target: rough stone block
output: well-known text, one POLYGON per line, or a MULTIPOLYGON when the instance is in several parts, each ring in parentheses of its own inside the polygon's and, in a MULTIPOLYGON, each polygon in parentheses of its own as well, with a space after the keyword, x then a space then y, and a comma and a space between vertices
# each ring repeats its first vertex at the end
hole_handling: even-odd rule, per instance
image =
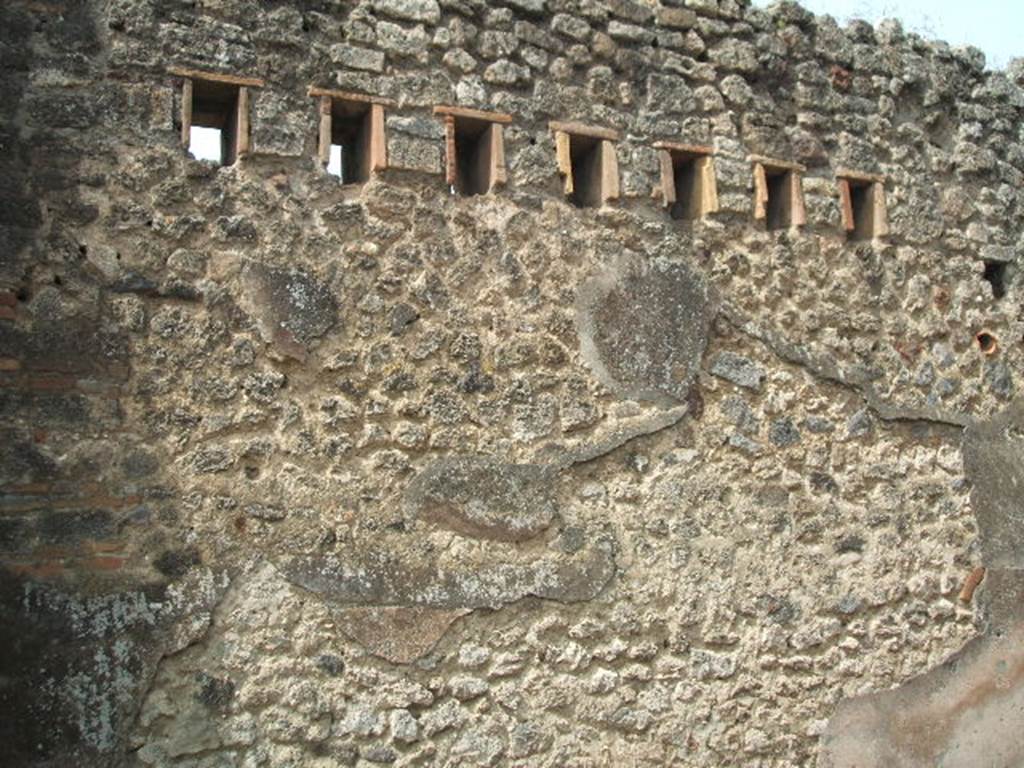
POLYGON ((405 502, 410 514, 419 519, 441 525, 467 536, 505 541, 521 541, 535 537, 549 526, 558 512, 553 492, 552 471, 540 466, 507 464, 492 457, 481 455, 465 455, 435 461, 419 474, 406 490, 405 502))
POLYGON ((307 271, 299 268, 281 268, 250 261, 244 265, 242 273, 243 294, 240 303, 246 307, 257 321, 264 341, 273 345, 280 354, 305 361, 315 341, 325 335, 337 323, 338 307, 336 299, 327 287, 307 271))
POLYGON ((381 51, 340 43, 331 46, 329 52, 331 61, 342 67, 380 73, 384 70, 385 54, 381 51))
POLYGON ((372 0, 372 7, 379 14, 403 20, 422 22, 433 25, 439 23, 441 16, 440 8, 436 0, 372 0))
POLYGON ((685 401, 698 370, 705 347, 712 308, 704 280, 684 263, 657 260, 645 264, 624 260, 582 284, 577 297, 577 323, 582 355, 599 379, 623 397, 661 401, 685 401))

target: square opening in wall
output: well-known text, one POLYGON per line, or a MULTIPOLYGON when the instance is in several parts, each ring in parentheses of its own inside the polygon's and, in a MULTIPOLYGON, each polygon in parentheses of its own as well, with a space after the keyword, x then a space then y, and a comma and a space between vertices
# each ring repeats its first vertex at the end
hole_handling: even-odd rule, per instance
POLYGON ((564 181, 564 192, 570 202, 578 207, 598 207, 609 201, 619 197, 619 187, 618 164, 614 142, 620 138, 618 132, 605 128, 588 126, 576 123, 553 122, 548 124, 555 136, 557 168, 564 181))
POLYGON ((665 205, 668 209, 670 217, 676 220, 691 221, 699 219, 718 210, 717 191, 711 147, 678 144, 667 142, 656 142, 655 146, 660 150, 662 192, 665 205))
POLYGON ((849 241, 858 242, 868 241, 888 233, 884 191, 884 183, 882 177, 849 171, 844 171, 838 176, 843 225, 849 241))
POLYGON ((677 220, 693 220, 701 217, 701 177, 697 167, 697 158, 673 155, 673 177, 676 200, 670 209, 670 217, 677 220))
POLYGON ((990 284, 994 299, 1000 299, 1006 295, 1007 264, 1003 262, 993 261, 984 261, 983 278, 990 284))
MULTIPOLYGON (((488 193, 499 181, 496 177, 496 144, 501 141, 502 126, 494 123, 466 118, 454 118, 455 159, 456 167, 454 188, 457 193, 463 195, 476 195, 488 193)), ((503 159, 501 165, 502 169, 504 165, 503 159)))
POLYGON ((850 211, 853 217, 853 228, 847 230, 847 240, 860 241, 871 240, 874 236, 874 184, 863 181, 849 180, 850 188, 850 211))
POLYGON ((238 153, 238 140, 239 86, 233 84, 192 79, 190 88, 185 89, 185 99, 191 94, 188 151, 197 159, 215 161, 222 165, 230 165, 234 163, 238 153))
POLYGON ((766 225, 769 230, 787 229, 793 225, 793 191, 794 175, 791 171, 783 170, 776 171, 766 170, 767 193, 766 212, 766 225))
POLYGON ((806 221, 806 217, 802 187, 802 178, 803 166, 790 162, 752 156, 754 175, 754 211, 755 219, 764 221, 768 230, 783 230, 804 225, 806 221))
POLYGON ((574 136, 570 137, 570 159, 573 184, 573 190, 569 197, 571 202, 578 207, 597 207, 603 203, 602 185, 603 173, 602 140, 591 136, 574 136))
POLYGON ((853 221, 853 229, 848 231, 848 239, 855 241, 871 240, 874 236, 874 218, 873 185, 869 183, 862 183, 850 181, 850 199, 853 221))
POLYGON ((509 114, 452 106, 435 106, 434 113, 444 118, 446 179, 453 193, 469 196, 489 193, 496 187, 506 183, 503 125, 511 122, 513 118, 509 114))
POLYGON ((328 174, 337 178, 344 184, 360 184, 369 180, 373 172, 386 168, 387 164, 384 121, 384 107, 386 100, 358 93, 326 90, 311 86, 308 93, 319 100, 319 131, 317 151, 317 160, 328 174))
POLYGON ((331 108, 331 124, 329 160, 327 166, 328 173, 338 177, 343 184, 363 183, 369 179, 371 170, 371 156, 370 147, 372 130, 371 121, 371 104, 363 102, 349 102, 333 98, 331 108))

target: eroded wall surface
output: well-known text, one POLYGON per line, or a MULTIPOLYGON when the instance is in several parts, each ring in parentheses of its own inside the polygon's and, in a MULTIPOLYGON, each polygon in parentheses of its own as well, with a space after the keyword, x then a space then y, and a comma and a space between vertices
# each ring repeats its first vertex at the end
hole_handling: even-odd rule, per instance
POLYGON ((924 42, 892 25, 839 27, 787 3, 763 12, 736 0, 397 0, 265 2, 234 0, 9 0, 0 5, 0 564, 0 734, 5 766, 275 766, 398 765, 635 766, 976 765, 1018 765, 1021 758, 1021 404, 1020 232, 1023 158, 1020 72, 986 73, 979 53, 924 42), (190 159, 179 144, 180 83, 171 65, 265 79, 252 94, 252 154, 224 169, 190 159), (316 164, 317 106, 308 85, 386 96, 389 168, 361 187, 342 187, 316 164), (443 125, 430 111, 439 103, 505 111, 508 185, 484 197, 452 197, 443 180, 443 125), (622 198, 598 210, 564 200, 549 119, 616 128, 622 198), (721 210, 691 225, 669 219, 658 195, 657 139, 713 145, 721 210), (771 233, 753 219, 750 153, 805 163, 806 227, 771 233), (841 167, 885 175, 891 235, 875 242, 849 243, 841 226, 834 172, 841 167))

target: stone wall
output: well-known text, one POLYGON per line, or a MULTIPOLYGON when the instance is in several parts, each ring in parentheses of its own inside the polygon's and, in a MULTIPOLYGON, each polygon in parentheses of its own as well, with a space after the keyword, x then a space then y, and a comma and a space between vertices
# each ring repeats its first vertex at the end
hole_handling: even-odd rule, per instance
POLYGON ((7 0, 0 7, 0 614, 0 729, 6 766, 655 766, 954 765, 1018 765, 1022 758, 1021 568, 1021 277, 1024 152, 1021 72, 986 73, 982 55, 905 35, 896 24, 839 26, 787 2, 759 11, 742 0, 311 0, 7 0), (264 80, 251 94, 252 151, 228 168, 192 160, 180 145, 181 81, 172 66, 264 80), (316 163, 318 106, 310 85, 385 97, 388 167, 360 186, 341 185, 316 163), (437 104, 504 111, 507 184, 484 196, 452 196, 444 178, 444 131, 437 104), (565 201, 549 120, 615 129, 621 196, 596 209, 565 201), (713 146, 719 211, 689 224, 670 219, 659 194, 659 139, 713 146), (754 219, 751 154, 803 164, 807 225, 773 232, 754 219), (846 239, 834 175, 841 167, 884 176, 890 234, 864 243, 846 239))

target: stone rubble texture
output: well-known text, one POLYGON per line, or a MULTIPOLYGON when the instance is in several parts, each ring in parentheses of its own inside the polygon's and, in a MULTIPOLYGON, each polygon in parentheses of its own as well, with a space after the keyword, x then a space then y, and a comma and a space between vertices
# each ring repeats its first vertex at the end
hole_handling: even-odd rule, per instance
POLYGON ((0 748, 4 766, 765 766, 1019 765, 1024 758, 1022 437, 1021 252, 1024 245, 1024 66, 987 73, 980 52, 925 41, 894 24, 838 26, 789 2, 754 10, 746 0, 45 0, 7 0, 0 5, 0 748), (251 94, 252 153, 224 169, 191 159, 179 145, 180 83, 170 66, 265 79, 251 94), (318 108, 309 85, 385 96, 388 168, 360 187, 341 186, 315 163, 318 108), (452 197, 444 183, 444 132, 435 104, 505 111, 508 184, 483 197, 452 197), (549 119, 615 128, 622 197, 601 208, 575 208, 563 197, 549 119), (691 224, 671 220, 661 204, 657 139, 714 146, 720 211, 691 224), (804 163, 807 227, 770 233, 752 219, 751 153, 804 163), (891 235, 874 243, 845 240, 834 178, 839 167, 885 175, 891 235), (979 565, 988 570, 973 595, 960 588, 979 565), (991 355, 978 348, 981 331, 998 340, 991 355))

